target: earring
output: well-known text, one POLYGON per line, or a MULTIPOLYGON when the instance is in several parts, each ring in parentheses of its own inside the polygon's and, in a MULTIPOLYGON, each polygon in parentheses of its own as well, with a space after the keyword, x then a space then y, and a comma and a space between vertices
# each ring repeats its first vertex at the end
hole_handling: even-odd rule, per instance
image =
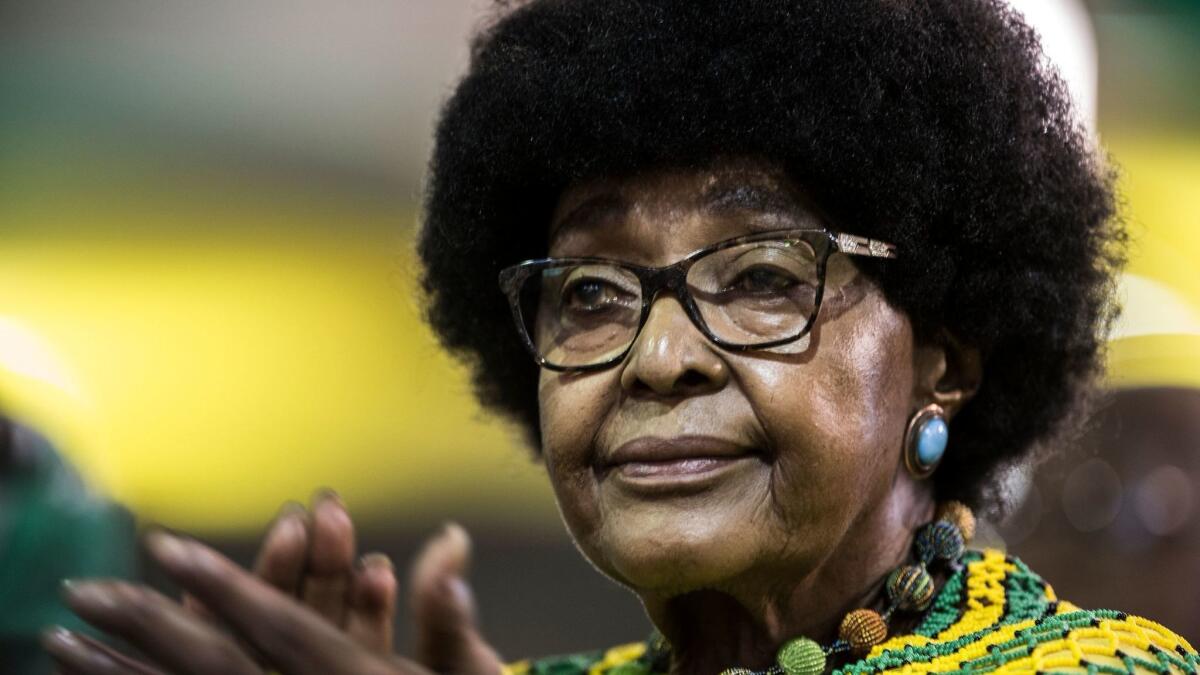
POLYGON ((948 426, 943 408, 936 404, 930 404, 918 410, 910 419, 905 438, 904 457, 906 468, 914 478, 925 479, 934 472, 944 455, 948 440, 948 426))

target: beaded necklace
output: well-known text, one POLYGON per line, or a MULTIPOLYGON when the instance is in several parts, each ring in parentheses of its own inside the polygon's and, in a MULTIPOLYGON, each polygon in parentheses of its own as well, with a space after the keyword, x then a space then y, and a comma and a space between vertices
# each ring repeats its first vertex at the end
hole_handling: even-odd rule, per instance
MULTIPOLYGON (((962 554, 966 545, 974 535, 976 523, 972 511, 961 502, 949 501, 939 505, 934 520, 918 529, 912 549, 917 562, 899 566, 890 572, 884 585, 889 603, 882 613, 866 608, 855 609, 845 615, 840 625, 838 639, 824 647, 809 638, 801 636, 788 641, 777 651, 776 664, 764 670, 756 671, 745 668, 728 668, 720 675, 819 675, 824 672, 829 656, 849 652, 862 657, 888 637, 888 623, 896 612, 923 612, 928 608, 935 594, 935 583, 928 567, 936 563, 954 564, 962 554)), ((670 664, 670 647, 660 635, 651 638, 648 662, 656 664, 670 664)))

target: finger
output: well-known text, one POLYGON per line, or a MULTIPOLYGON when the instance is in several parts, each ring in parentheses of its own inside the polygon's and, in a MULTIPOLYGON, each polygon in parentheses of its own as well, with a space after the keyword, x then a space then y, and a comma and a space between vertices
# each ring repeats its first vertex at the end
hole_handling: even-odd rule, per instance
POLYGON ((393 632, 397 587, 393 564, 385 554, 373 553, 363 557, 351 583, 346 625, 347 634, 357 643, 382 654, 392 653, 393 632))
POLYGON ((196 616, 157 592, 142 586, 116 581, 90 581, 69 584, 65 589, 65 599, 72 610, 91 624, 123 640, 172 672, 195 674, 227 673, 231 675, 256 675, 261 672, 254 661, 229 637, 208 622, 196 616))
MULTIPOLYGON (((268 528, 254 563, 254 573, 266 582, 291 595, 297 594, 307 554, 308 530, 308 511, 298 502, 287 502, 268 528)), ((182 599, 183 606, 198 616, 210 622, 217 622, 211 612, 193 595, 184 592, 182 599)))
MULTIPOLYGON (((256 557, 253 568, 255 574, 268 583, 289 594, 298 594, 302 572, 304 568, 308 542, 308 512, 302 505, 296 502, 287 502, 268 528, 256 557)), ((188 610, 209 621, 214 620, 211 614, 197 598, 185 593, 182 599, 183 604, 188 610)))
POLYGON ((304 570, 301 595, 305 604, 339 627, 345 624, 347 598, 353 569, 356 546, 353 524, 341 499, 332 491, 324 490, 313 501, 313 520, 307 566, 304 570))
POLYGON ((412 607, 417 630, 416 649, 418 661, 437 672, 488 674, 501 673, 502 663, 494 649, 484 641, 478 631, 473 596, 465 577, 470 551, 470 540, 464 529, 456 524, 449 524, 427 544, 414 565, 412 576, 412 607))
POLYGON ((165 675, 162 671, 140 662, 86 636, 60 627, 55 627, 41 634, 40 643, 55 662, 58 669, 64 673, 86 675, 165 675))
POLYGON ((300 503, 288 502, 282 509, 268 530, 254 563, 253 572, 267 583, 288 594, 298 593, 306 561, 309 541, 309 513, 300 503))
POLYGON ((385 675, 424 675, 422 670, 409 662, 399 661, 387 662, 355 644, 338 628, 275 588, 264 583, 209 547, 156 530, 147 536, 147 548, 175 583, 194 594, 216 615, 256 649, 276 668, 292 675, 385 675))
POLYGON ((205 606, 196 598, 190 594, 184 593, 181 599, 181 604, 190 612, 198 617, 211 622, 216 620, 205 606))

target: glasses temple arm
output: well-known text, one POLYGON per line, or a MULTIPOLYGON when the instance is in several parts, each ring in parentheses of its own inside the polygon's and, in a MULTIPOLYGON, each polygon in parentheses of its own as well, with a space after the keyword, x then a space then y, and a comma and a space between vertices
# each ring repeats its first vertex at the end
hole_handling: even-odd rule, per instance
POLYGON ((846 254, 883 258, 896 258, 897 254, 895 245, 878 240, 844 233, 834 233, 839 251, 846 254))

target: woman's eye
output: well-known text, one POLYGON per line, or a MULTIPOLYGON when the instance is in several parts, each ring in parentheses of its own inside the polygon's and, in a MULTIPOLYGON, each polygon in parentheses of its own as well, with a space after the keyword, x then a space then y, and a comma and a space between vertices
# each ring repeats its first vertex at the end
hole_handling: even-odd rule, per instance
POLYGON ((563 290, 563 306, 571 309, 588 311, 599 309, 619 301, 624 293, 612 284, 599 279, 584 279, 574 282, 563 290))
POLYGON ((767 267, 757 266, 742 271, 728 286, 726 290, 756 293, 772 293, 785 291, 801 283, 795 277, 781 270, 767 267))

